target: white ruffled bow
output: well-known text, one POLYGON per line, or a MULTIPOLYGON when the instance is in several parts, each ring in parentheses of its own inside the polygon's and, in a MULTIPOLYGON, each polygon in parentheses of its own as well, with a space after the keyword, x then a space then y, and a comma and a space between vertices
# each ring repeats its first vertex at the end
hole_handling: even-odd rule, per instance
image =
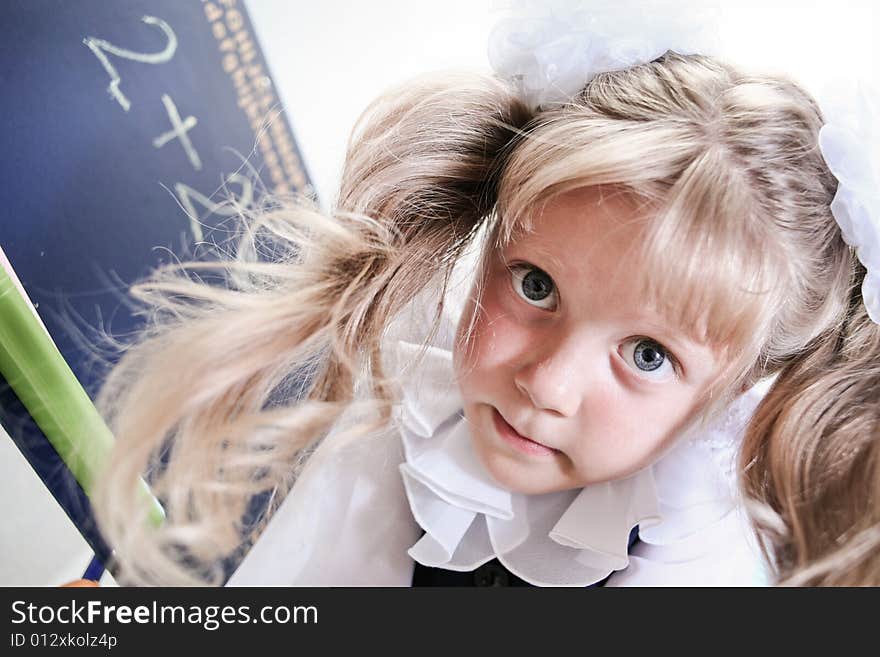
POLYGON ((864 85, 835 95, 828 93, 821 106, 827 122, 819 132, 819 143, 823 156, 839 184, 831 208, 846 243, 855 248, 857 256, 868 272, 862 284, 862 295, 869 316, 873 322, 880 324, 880 131, 877 127, 880 114, 875 90, 864 85))
POLYGON ((658 0, 652 3, 636 0, 510 0, 499 4, 509 14, 497 23, 489 36, 488 57, 494 70, 502 77, 514 80, 524 101, 534 108, 567 101, 596 74, 618 70, 655 59, 671 49, 681 54, 710 53, 718 39, 713 28, 718 22, 714 17, 718 12, 717 7, 686 5, 680 0, 658 0))
MULTIPOLYGON (((403 397, 397 415, 405 450, 405 461, 400 467, 412 514, 425 533, 407 552, 422 565, 467 572, 496 557, 515 575, 532 584, 542 586, 587 586, 629 565, 628 540, 631 529, 638 524, 641 541, 660 546, 680 540, 716 523, 736 508, 734 462, 740 436, 767 387, 760 384, 736 400, 724 417, 698 436, 684 437, 677 446, 652 466, 624 479, 588 486, 581 489, 540 495, 515 494, 497 485, 473 452, 459 394, 453 383, 452 352, 429 345, 417 372, 404 375, 403 397)), ((421 347, 402 340, 396 345, 399 362, 412 362, 421 347)))

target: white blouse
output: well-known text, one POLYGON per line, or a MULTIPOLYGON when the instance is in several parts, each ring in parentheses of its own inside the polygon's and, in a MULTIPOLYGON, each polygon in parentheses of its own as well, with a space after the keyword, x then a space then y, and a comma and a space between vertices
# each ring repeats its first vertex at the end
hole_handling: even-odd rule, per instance
MULTIPOLYGON (((707 429, 682 436, 677 445, 651 466, 627 478, 563 492, 538 495, 514 494, 497 485, 474 454, 453 380, 451 345, 461 304, 450 304, 439 331, 415 372, 407 369, 419 350, 419 341, 407 339, 421 334, 429 318, 410 316, 388 333, 389 367, 401 374, 403 394, 389 429, 352 441, 342 434, 354 416, 346 413, 308 461, 294 487, 227 585, 410 586, 414 563, 467 572, 496 557, 513 573, 533 585, 586 586, 611 575, 606 586, 677 585, 748 586, 769 584, 769 576, 735 488, 734 460, 747 423, 772 381, 763 381, 742 395, 707 429), (628 533, 637 524, 639 540, 627 554, 628 533)), ((461 299, 465 296, 452 285, 446 299, 461 299)))

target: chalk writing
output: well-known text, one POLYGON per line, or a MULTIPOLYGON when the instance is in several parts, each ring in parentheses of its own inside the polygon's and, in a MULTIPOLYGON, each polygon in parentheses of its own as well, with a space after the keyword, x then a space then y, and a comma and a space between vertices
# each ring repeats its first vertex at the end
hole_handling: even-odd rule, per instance
MULTIPOLYGON (((242 10, 237 7, 237 0, 201 0, 205 15, 220 52, 220 65, 235 87, 238 106, 247 118, 255 138, 254 147, 262 156, 276 193, 288 193, 292 188, 308 188, 307 179, 291 134, 283 118, 280 103, 273 91, 270 78, 259 58, 259 51, 247 28, 242 10)), ((204 240, 203 228, 208 215, 231 216, 252 205, 254 198, 254 183, 239 172, 223 177, 224 185, 237 184, 241 193, 218 203, 184 182, 174 184, 174 192, 188 217, 193 238, 197 241, 204 240)), ((121 77, 107 55, 149 64, 161 64, 172 60, 177 49, 178 40, 172 27, 162 19, 145 15, 141 20, 160 29, 166 35, 167 44, 160 53, 139 53, 91 36, 84 38, 83 42, 95 55, 111 78, 107 90, 127 113, 132 102, 120 89, 121 77)), ((204 166, 189 134, 199 121, 192 114, 182 118, 174 101, 166 92, 161 98, 172 128, 154 138, 151 143, 157 150, 174 139, 179 142, 194 170, 199 171, 204 166)))
POLYGON ((251 180, 239 173, 233 173, 226 178, 226 184, 235 183, 242 187, 237 199, 233 193, 231 200, 216 202, 188 185, 179 182, 175 184, 175 191, 190 220, 192 232, 196 241, 203 241, 202 223, 203 219, 210 215, 229 216, 235 215, 240 208, 248 207, 253 202, 253 184, 251 180), (201 215, 196 209, 194 202, 198 202, 208 211, 201 215))
POLYGON ((171 60, 177 49, 177 39, 172 29, 166 22, 159 18, 151 16, 144 16, 141 20, 145 23, 158 26, 165 34, 168 42, 163 51, 156 53, 140 53, 116 46, 104 40, 93 37, 85 37, 83 43, 94 53, 112 80, 106 89, 126 112, 130 109, 131 103, 119 88, 121 79, 119 74, 104 52, 129 60, 151 64, 162 64, 171 60))
POLYGON ((189 116, 182 122, 179 113, 175 104, 168 94, 163 94, 161 98, 169 118, 173 127, 171 131, 166 132, 153 140, 153 144, 155 148, 159 148, 169 141, 176 138, 179 139, 194 169, 199 170, 202 168, 201 160, 190 139, 187 132, 197 124, 197 120, 194 116, 189 116))

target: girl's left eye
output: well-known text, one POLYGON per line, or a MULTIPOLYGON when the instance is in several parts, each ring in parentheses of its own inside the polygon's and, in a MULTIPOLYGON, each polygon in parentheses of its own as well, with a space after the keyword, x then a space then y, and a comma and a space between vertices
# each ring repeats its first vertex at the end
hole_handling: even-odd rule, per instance
POLYGON ((551 277, 544 271, 534 266, 522 264, 509 265, 513 287, 518 295, 531 305, 547 310, 553 310, 557 302, 557 297, 555 285, 551 277))
POLYGON ((677 374, 676 362, 674 356, 664 347, 650 338, 636 337, 627 341, 622 349, 622 355, 627 363, 632 363, 639 376, 656 381, 663 381, 677 374))

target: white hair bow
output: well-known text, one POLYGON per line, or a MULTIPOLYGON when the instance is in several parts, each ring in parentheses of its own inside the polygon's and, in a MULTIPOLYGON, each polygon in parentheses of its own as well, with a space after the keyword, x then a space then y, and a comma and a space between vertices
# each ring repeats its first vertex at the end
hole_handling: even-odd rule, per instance
POLYGON ((868 272, 862 286, 862 295, 869 316, 873 322, 880 324, 880 159, 880 129, 877 125, 880 115, 876 94, 862 84, 847 93, 836 96, 834 101, 822 103, 825 122, 819 133, 819 145, 825 160, 838 182, 838 188, 830 208, 840 226, 845 242, 855 248, 857 256, 868 272))
POLYGON ((515 82, 524 101, 535 109, 568 100, 597 74, 621 69, 653 60, 670 49, 680 54, 711 53, 718 10, 713 7, 688 7, 685 12, 682 0, 658 0, 652 3, 636 0, 513 0, 495 4, 496 9, 506 10, 509 15, 498 22, 490 34, 488 53, 490 64, 499 75, 515 82))

